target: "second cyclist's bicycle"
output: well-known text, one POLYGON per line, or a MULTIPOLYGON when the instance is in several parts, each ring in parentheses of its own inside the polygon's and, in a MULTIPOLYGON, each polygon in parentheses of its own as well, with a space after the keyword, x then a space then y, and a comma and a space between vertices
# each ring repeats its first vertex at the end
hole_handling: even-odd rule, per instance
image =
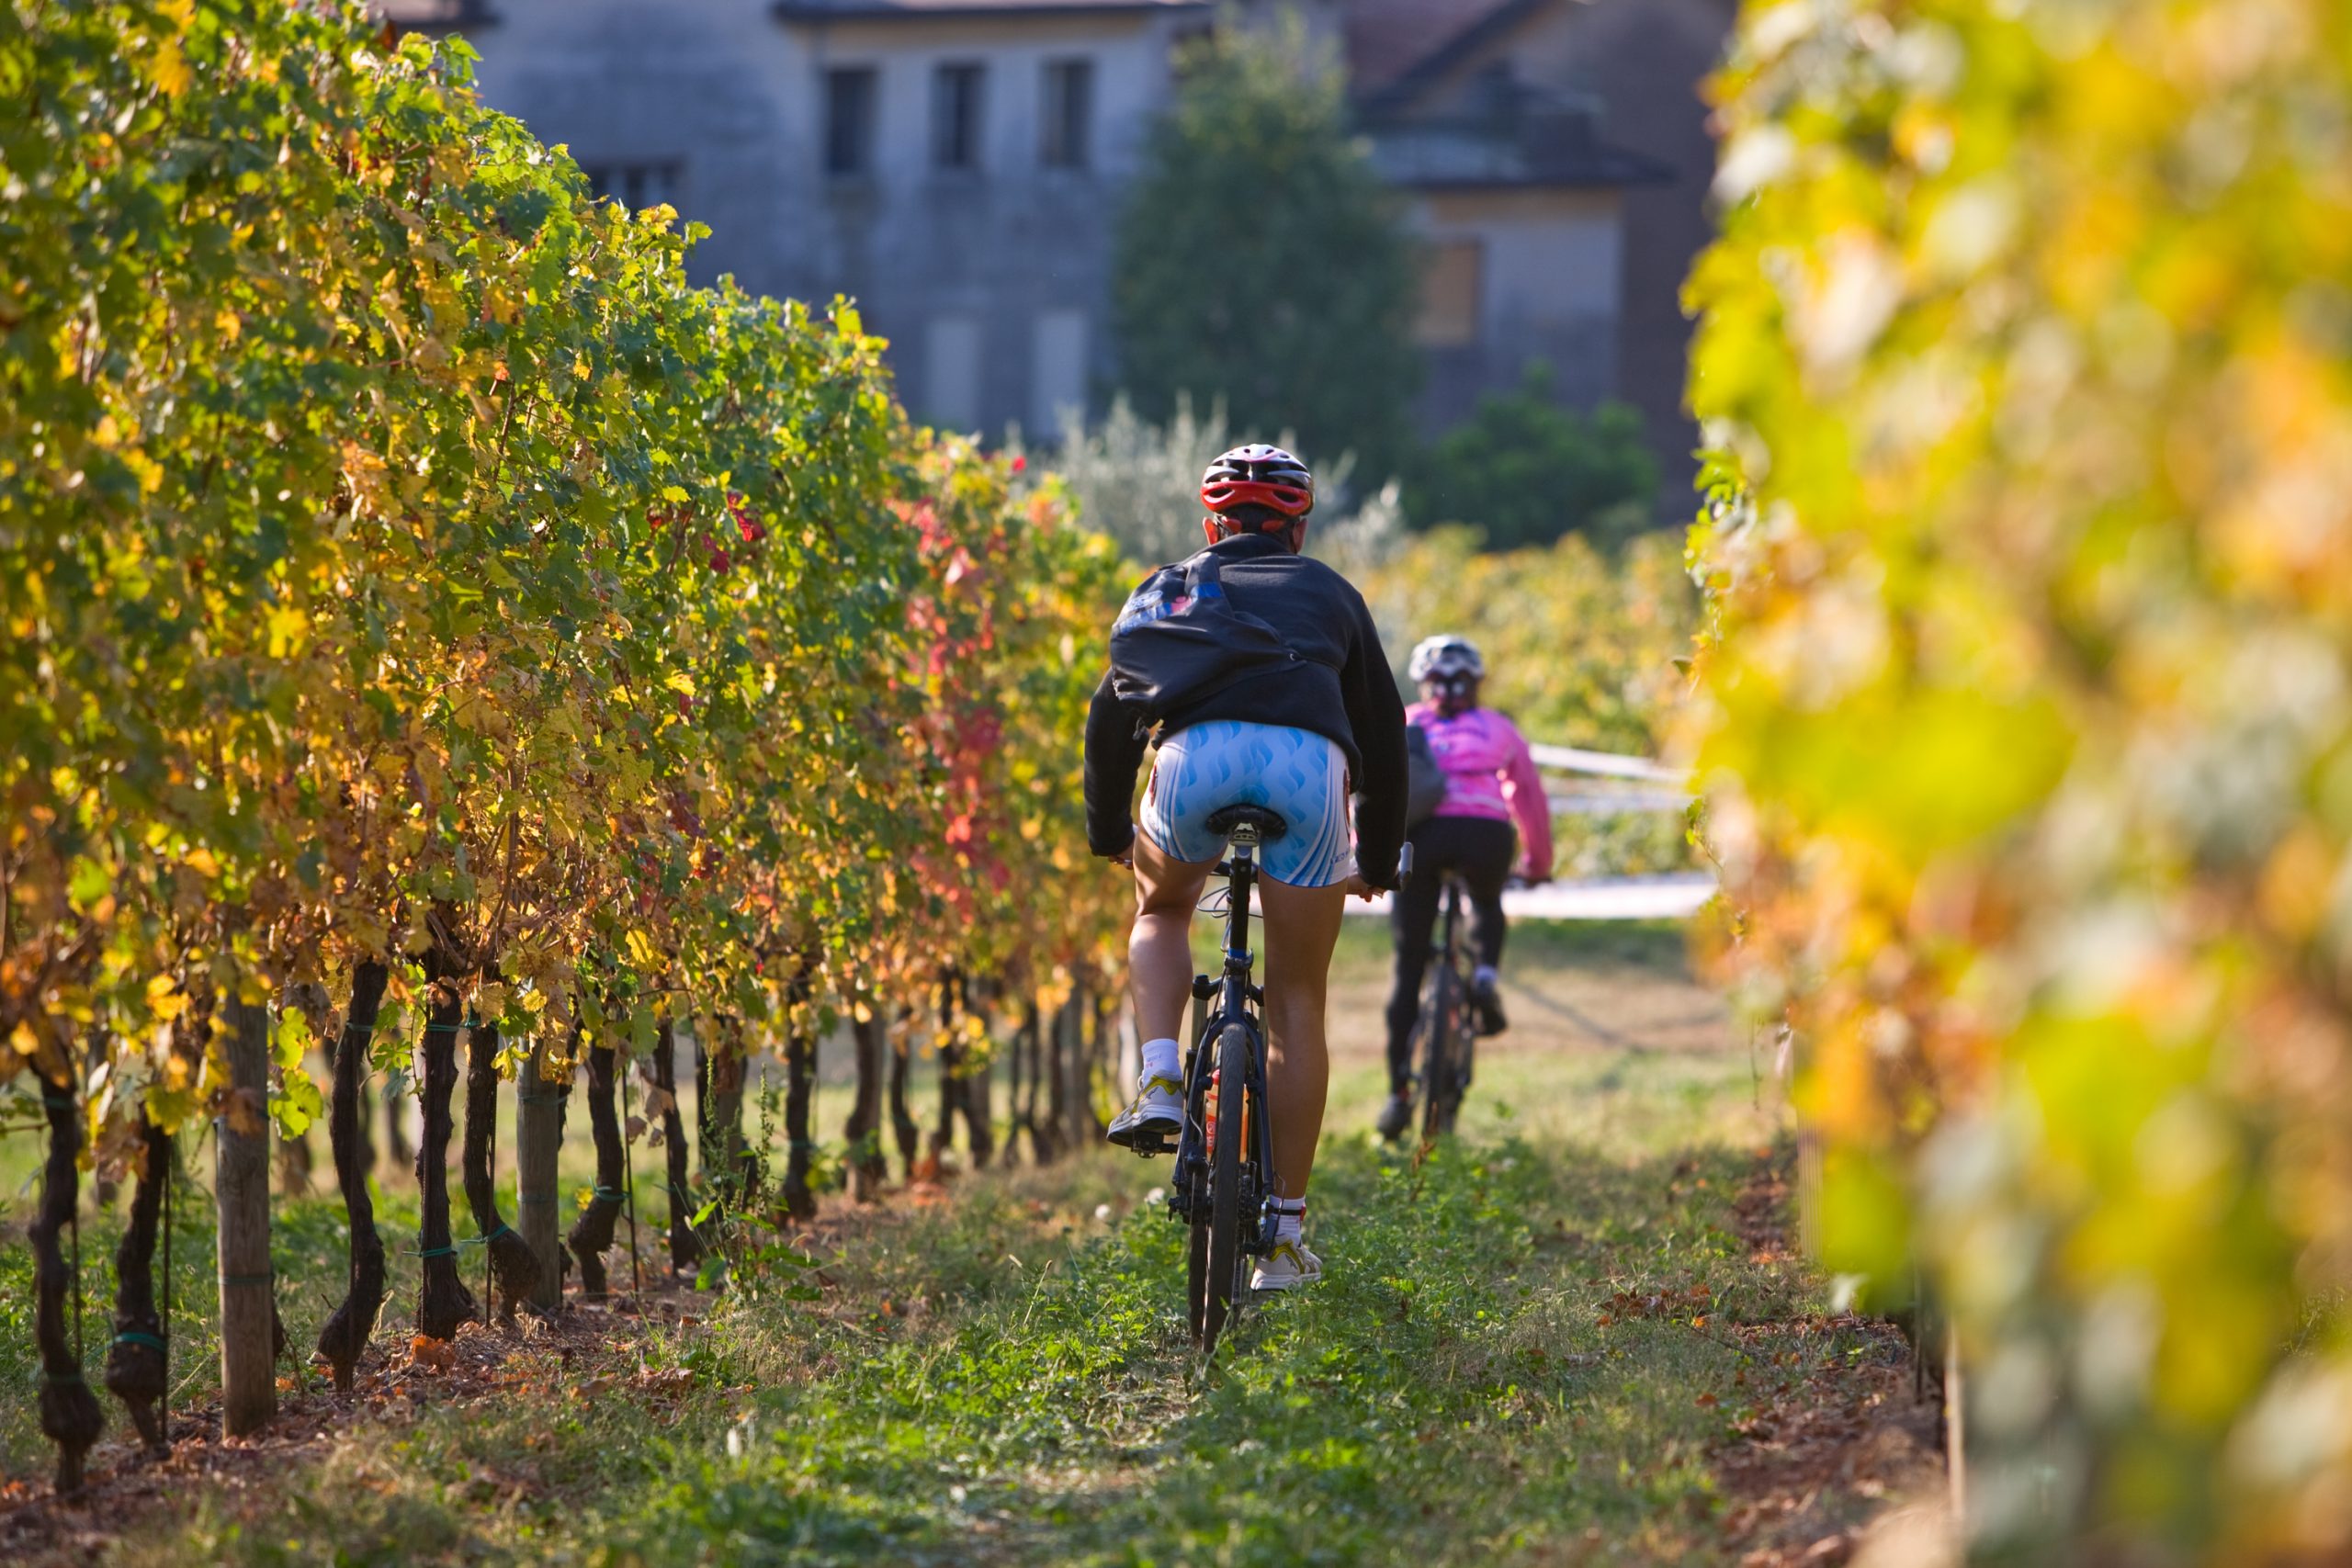
POLYGON ((1422 1138, 1425 1142, 1452 1132, 1473 1075, 1476 1032, 1476 1005, 1470 988, 1471 960, 1464 905, 1465 888, 1459 877, 1447 875, 1441 919, 1434 931, 1424 988, 1408 1050, 1408 1060, 1421 1064, 1415 1084, 1422 1138))

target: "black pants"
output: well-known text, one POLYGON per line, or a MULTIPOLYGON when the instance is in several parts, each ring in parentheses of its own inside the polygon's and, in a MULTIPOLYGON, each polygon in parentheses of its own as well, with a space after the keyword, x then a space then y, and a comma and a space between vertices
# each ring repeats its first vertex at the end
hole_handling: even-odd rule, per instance
POLYGON ((1412 1070, 1408 1050, 1447 873, 1460 876, 1467 890, 1472 911, 1471 945, 1480 965, 1498 965, 1507 927, 1500 897, 1516 854, 1516 832, 1508 821, 1465 817, 1438 817, 1426 819, 1408 835, 1413 849, 1413 866, 1407 886, 1396 894, 1392 909, 1395 963, 1393 988, 1386 1010, 1388 1060, 1393 1091, 1402 1093, 1412 1070))

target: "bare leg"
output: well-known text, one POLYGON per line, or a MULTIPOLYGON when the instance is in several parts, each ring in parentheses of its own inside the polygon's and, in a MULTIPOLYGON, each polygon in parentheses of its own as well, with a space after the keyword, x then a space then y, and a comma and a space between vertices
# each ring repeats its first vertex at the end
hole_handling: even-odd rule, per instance
POLYGON ((1272 1154, 1280 1196, 1299 1200, 1306 1193, 1326 1106, 1329 1071, 1326 1030, 1328 972, 1343 914, 1347 889, 1342 884, 1320 888, 1295 887, 1267 877, 1258 883, 1264 913, 1263 936, 1272 1154))
POLYGON ((1130 988, 1142 1039, 1180 1038, 1194 972, 1189 938, 1190 923, 1215 862, 1193 864, 1171 859, 1138 832, 1133 849, 1138 908, 1130 941, 1130 988))

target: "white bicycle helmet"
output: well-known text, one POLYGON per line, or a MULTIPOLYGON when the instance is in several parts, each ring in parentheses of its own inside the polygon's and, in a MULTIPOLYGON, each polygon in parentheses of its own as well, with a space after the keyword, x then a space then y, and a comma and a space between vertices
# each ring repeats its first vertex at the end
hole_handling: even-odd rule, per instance
POLYGON ((1483 680, 1486 672, 1481 656, 1475 645, 1460 636, 1447 634, 1425 637, 1413 649, 1408 664, 1408 677, 1415 685, 1430 677, 1465 673, 1483 680))

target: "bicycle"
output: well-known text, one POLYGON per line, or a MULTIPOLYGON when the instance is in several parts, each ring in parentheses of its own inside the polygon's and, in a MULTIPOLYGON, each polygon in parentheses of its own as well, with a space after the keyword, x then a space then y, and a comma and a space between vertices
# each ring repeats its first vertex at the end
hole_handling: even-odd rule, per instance
POLYGON ((1408 1060, 1419 1058, 1423 1065, 1415 1088, 1420 1099, 1422 1139, 1426 1144, 1452 1131, 1473 1075, 1476 1023, 1468 978, 1468 957, 1464 905, 1465 888, 1460 878, 1448 874, 1441 919, 1433 936, 1428 978, 1409 1043, 1408 1060))
MULTIPOLYGON (((1279 1190, 1272 1159, 1265 1036, 1259 1014, 1264 992, 1250 979, 1254 956, 1248 945, 1257 850, 1287 833, 1287 821, 1270 808, 1238 804, 1211 813, 1204 825, 1229 845, 1212 874, 1224 876, 1227 927, 1220 973, 1194 976, 1193 999, 1213 1004, 1188 1050, 1182 1071, 1185 1117, 1173 1147, 1159 1134, 1130 1145, 1139 1156, 1174 1153, 1175 1168, 1166 1196, 1170 1215, 1188 1226, 1188 1315, 1193 1343, 1205 1358, 1238 1316, 1247 1294, 1242 1280, 1249 1258, 1269 1257, 1276 1244, 1278 1220, 1272 1204, 1279 1190)), ((1399 881, 1410 872, 1409 845, 1399 861, 1399 881)))
POLYGON ((1264 807, 1233 805, 1210 815, 1205 826, 1229 843, 1214 874, 1225 877, 1227 928, 1220 974, 1196 976, 1192 991, 1195 1000, 1214 1003, 1189 1050, 1183 1068, 1185 1117, 1172 1150, 1163 1136, 1132 1145, 1138 1155, 1175 1154, 1167 1200, 1170 1215, 1188 1226, 1188 1309, 1193 1342, 1205 1357, 1238 1312, 1246 1259, 1272 1252, 1277 1221, 1271 1205, 1276 1191, 1266 1099, 1265 1039, 1258 1014, 1264 994, 1250 979, 1253 956, 1248 945, 1256 851, 1288 832, 1282 816, 1264 807))

